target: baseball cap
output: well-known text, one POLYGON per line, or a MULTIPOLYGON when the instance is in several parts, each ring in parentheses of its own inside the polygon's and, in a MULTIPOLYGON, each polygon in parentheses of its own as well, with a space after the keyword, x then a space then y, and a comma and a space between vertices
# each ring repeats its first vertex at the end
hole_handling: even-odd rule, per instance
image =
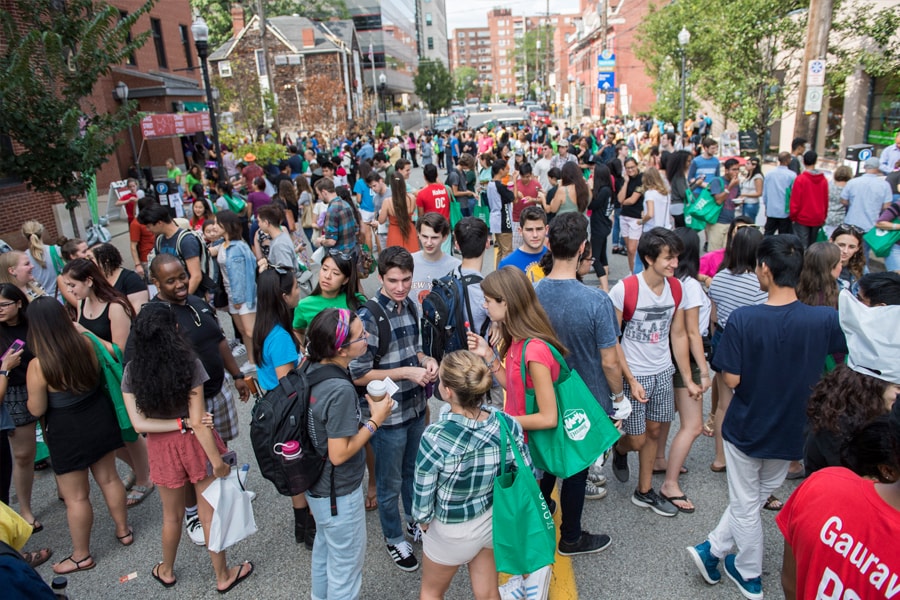
POLYGON ((558 143, 558 146, 562 147, 566 147, 569 145, 568 140, 564 139, 560 139, 558 143))

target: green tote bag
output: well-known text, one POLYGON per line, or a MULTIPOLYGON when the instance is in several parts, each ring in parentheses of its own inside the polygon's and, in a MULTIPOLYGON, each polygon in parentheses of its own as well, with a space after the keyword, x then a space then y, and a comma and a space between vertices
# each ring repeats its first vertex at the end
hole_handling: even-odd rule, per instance
MULTIPOLYGON (((528 431, 529 449, 535 466, 560 478, 567 478, 587 468, 619 439, 621 435, 578 373, 569 369, 564 359, 554 347, 547 344, 560 366, 560 374, 554 385, 558 414, 558 425, 552 429, 528 431)), ((538 412, 534 389, 526 389, 526 414, 532 414, 538 412)), ((523 346, 521 368, 522 381, 526 382, 525 353, 530 338, 523 346)))
POLYGON ((695 196, 693 191, 688 189, 686 193, 686 201, 684 210, 685 222, 692 229, 699 231, 704 229, 707 224, 712 224, 716 223, 720 215, 723 205, 717 203, 711 192, 706 188, 702 188, 699 193, 695 196))
POLYGON ((114 407, 120 428, 123 441, 128 442, 134 442, 139 437, 134 429, 127 411, 121 389, 124 363, 122 353, 114 343, 115 357, 111 354, 97 337, 90 333, 84 333, 92 342, 99 364, 102 377, 101 384, 105 393, 110 399, 114 407))
POLYGON ((490 226, 490 209, 488 205, 487 197, 485 192, 481 192, 479 200, 474 209, 474 216, 482 220, 486 225, 490 226))
POLYGON ((495 563, 498 571, 514 575, 528 574, 555 562, 556 543, 555 526, 549 510, 532 471, 525 461, 515 439, 510 432, 506 420, 508 416, 498 412, 496 416, 500 426, 500 475, 494 479, 493 495, 492 534, 495 563), (509 450, 515 455, 516 469, 513 473, 506 469, 507 457, 509 450))
MULTIPOLYGON (((867 232, 863 236, 864 241, 868 244, 874 254, 879 257, 887 257, 891 252, 894 245, 900 242, 900 230, 885 230, 874 227, 867 232)), ((900 223, 900 220, 894 220, 894 223, 900 223)))

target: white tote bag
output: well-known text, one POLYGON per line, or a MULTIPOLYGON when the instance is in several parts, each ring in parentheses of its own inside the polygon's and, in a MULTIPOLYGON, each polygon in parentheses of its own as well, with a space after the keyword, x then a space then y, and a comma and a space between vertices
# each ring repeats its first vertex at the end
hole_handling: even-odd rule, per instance
POLYGON ((215 552, 220 552, 251 535, 257 532, 257 528, 253 512, 250 493, 244 490, 238 479, 238 469, 232 469, 230 474, 224 478, 216 478, 202 494, 214 510, 209 533, 208 550, 215 552))

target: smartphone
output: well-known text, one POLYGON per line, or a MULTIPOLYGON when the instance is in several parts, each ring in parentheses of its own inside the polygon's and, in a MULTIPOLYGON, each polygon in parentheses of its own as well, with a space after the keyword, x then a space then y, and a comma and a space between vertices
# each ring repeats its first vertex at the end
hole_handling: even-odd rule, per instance
POLYGON ((4 353, 0 356, 0 360, 4 359, 10 354, 20 351, 25 346, 25 342, 17 338, 4 353))
MULTIPOLYGON (((230 450, 222 455, 222 459, 229 467, 233 467, 237 465, 237 460, 236 453, 234 450, 230 450)), ((213 473, 213 467, 210 461, 208 459, 207 464, 207 475, 211 476, 213 473)))

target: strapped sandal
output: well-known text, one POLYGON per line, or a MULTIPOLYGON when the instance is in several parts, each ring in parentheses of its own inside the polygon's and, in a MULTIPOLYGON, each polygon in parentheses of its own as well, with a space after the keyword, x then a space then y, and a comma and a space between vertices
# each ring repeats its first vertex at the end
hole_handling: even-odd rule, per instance
POLYGON ((138 505, 155 489, 155 485, 151 484, 150 486, 146 486, 134 485, 127 495, 126 500, 127 509, 138 505))
POLYGON ((90 570, 96 568, 96 563, 89 553, 86 557, 79 561, 75 561, 72 554, 53 566, 54 573, 58 575, 66 575, 77 572, 90 570), (72 563, 77 567, 75 569, 68 571, 61 572, 56 568, 68 561, 72 563), (87 561, 91 561, 89 566, 80 566, 87 561))
POLYGON ((26 563, 33 568, 34 568, 46 562, 52 556, 53 552, 50 548, 43 548, 37 551, 23 552, 22 556, 26 563))

